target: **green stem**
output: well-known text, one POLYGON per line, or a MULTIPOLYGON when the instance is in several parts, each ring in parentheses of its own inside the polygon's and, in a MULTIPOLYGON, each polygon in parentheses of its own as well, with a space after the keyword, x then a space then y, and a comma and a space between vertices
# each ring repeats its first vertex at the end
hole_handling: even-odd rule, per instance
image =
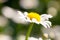
POLYGON ((31 23, 28 30, 26 35, 26 39, 24 40, 28 40, 28 38, 30 35, 33 25, 33 23, 31 23))

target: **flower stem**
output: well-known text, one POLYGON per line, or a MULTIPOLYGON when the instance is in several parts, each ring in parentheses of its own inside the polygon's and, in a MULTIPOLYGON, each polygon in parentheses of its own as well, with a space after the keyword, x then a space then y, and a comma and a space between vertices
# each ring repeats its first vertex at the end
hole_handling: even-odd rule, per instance
POLYGON ((28 40, 28 38, 30 35, 32 28, 34 23, 31 23, 28 30, 26 35, 26 39, 24 40, 28 40))

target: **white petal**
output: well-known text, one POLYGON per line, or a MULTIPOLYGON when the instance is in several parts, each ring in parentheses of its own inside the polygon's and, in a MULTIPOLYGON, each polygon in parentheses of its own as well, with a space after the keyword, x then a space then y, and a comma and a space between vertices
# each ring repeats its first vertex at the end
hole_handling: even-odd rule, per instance
POLYGON ((12 20, 17 23, 22 23, 23 24, 27 23, 25 17, 19 16, 15 16, 12 20))
POLYGON ((49 21, 44 21, 39 23, 41 24, 46 28, 50 28, 51 24, 51 22, 49 21))
POLYGON ((47 27, 48 28, 50 28, 50 26, 46 21, 45 24, 47 27))
POLYGON ((51 26, 51 22, 49 21, 44 21, 47 23, 51 26))
POLYGON ((33 22, 37 24, 39 24, 39 22, 34 18, 33 17, 32 22, 33 22))
POLYGON ((47 16, 48 18, 52 18, 53 16, 49 14, 47 16))
POLYGON ((40 22, 40 24, 41 24, 46 28, 47 28, 46 24, 44 22, 40 22))
POLYGON ((48 19, 53 17, 52 16, 47 14, 42 14, 41 16, 41 20, 44 21, 50 20, 48 19))
POLYGON ((27 16, 28 14, 28 12, 24 12, 24 15, 27 16))
POLYGON ((20 16, 24 16, 22 12, 21 11, 17 11, 20 16))
POLYGON ((49 14, 42 14, 41 17, 50 18, 54 17, 53 16, 49 14))
POLYGON ((47 14, 42 14, 41 17, 47 16, 47 14))
POLYGON ((42 14, 41 17, 42 22, 43 21, 48 20, 47 14, 42 14))
POLYGON ((40 21, 46 21, 50 19, 44 18, 42 18, 42 16, 40 21))
POLYGON ((27 22, 31 22, 30 18, 28 17, 25 18, 27 22))

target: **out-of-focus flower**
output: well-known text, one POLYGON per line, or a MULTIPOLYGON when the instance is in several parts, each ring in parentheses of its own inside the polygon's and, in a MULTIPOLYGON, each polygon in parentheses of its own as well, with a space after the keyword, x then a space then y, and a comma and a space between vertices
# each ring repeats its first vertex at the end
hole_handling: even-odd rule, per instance
POLYGON ((8 23, 8 19, 3 16, 0 16, 0 27, 5 27, 8 23))
POLYGON ((0 40, 12 40, 11 36, 4 34, 0 34, 0 40))
POLYGON ((15 10, 7 6, 6 6, 2 8, 2 13, 5 17, 9 18, 13 18, 15 16, 16 12, 15 10))
MULTIPOLYGON (((25 37, 27 36, 23 35, 19 35, 17 38, 17 40, 25 40, 25 37)), ((28 40, 44 40, 41 38, 29 37, 28 40)))
POLYGON ((33 37, 29 37, 28 40, 38 40, 38 39, 33 37))
POLYGON ((60 25, 55 25, 53 29, 55 35, 55 39, 58 40, 60 40, 60 25))
POLYGON ((48 29, 44 28, 42 29, 43 33, 47 33, 50 39, 51 38, 56 40, 60 40, 60 25, 54 25, 53 28, 48 28, 50 29, 46 28, 48 29))
POLYGON ((39 3, 38 0, 20 0, 19 4, 23 7, 23 8, 28 9, 36 8, 37 7, 39 3))
POLYGON ((50 33, 49 34, 50 39, 51 38, 55 38, 55 34, 56 33, 52 32, 52 29, 50 33))
POLYGON ((0 3, 3 3, 9 1, 7 0, 0 0, 0 3))
POLYGON ((43 40, 41 37, 37 40, 43 40))
POLYGON ((55 34, 53 30, 55 30, 53 28, 49 28, 45 29, 47 28, 42 28, 42 31, 44 34, 43 33, 44 37, 49 38, 50 37, 51 38, 55 38, 55 34))
POLYGON ((53 7, 49 7, 51 8, 48 8, 47 13, 53 15, 51 16, 56 16, 57 14, 57 9, 53 7))
POLYGON ((42 24, 45 28, 49 27, 49 29, 51 25, 51 21, 50 23, 49 18, 52 18, 52 16, 48 14, 44 14, 40 15, 34 12, 27 13, 29 12, 24 12, 24 14, 19 11, 17 11, 19 15, 20 14, 21 19, 22 17, 26 20, 25 21, 34 23, 38 24, 42 24))
POLYGON ((25 35, 18 35, 17 38, 17 40, 25 40, 25 35))

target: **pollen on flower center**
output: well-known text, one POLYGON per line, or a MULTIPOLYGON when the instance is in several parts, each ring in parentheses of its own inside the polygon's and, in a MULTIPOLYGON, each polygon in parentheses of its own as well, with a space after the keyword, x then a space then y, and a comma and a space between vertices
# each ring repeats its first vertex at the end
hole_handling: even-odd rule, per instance
POLYGON ((33 17, 34 18, 39 22, 41 18, 40 15, 34 12, 30 12, 30 14, 29 12, 27 16, 30 18, 31 21, 33 17))

